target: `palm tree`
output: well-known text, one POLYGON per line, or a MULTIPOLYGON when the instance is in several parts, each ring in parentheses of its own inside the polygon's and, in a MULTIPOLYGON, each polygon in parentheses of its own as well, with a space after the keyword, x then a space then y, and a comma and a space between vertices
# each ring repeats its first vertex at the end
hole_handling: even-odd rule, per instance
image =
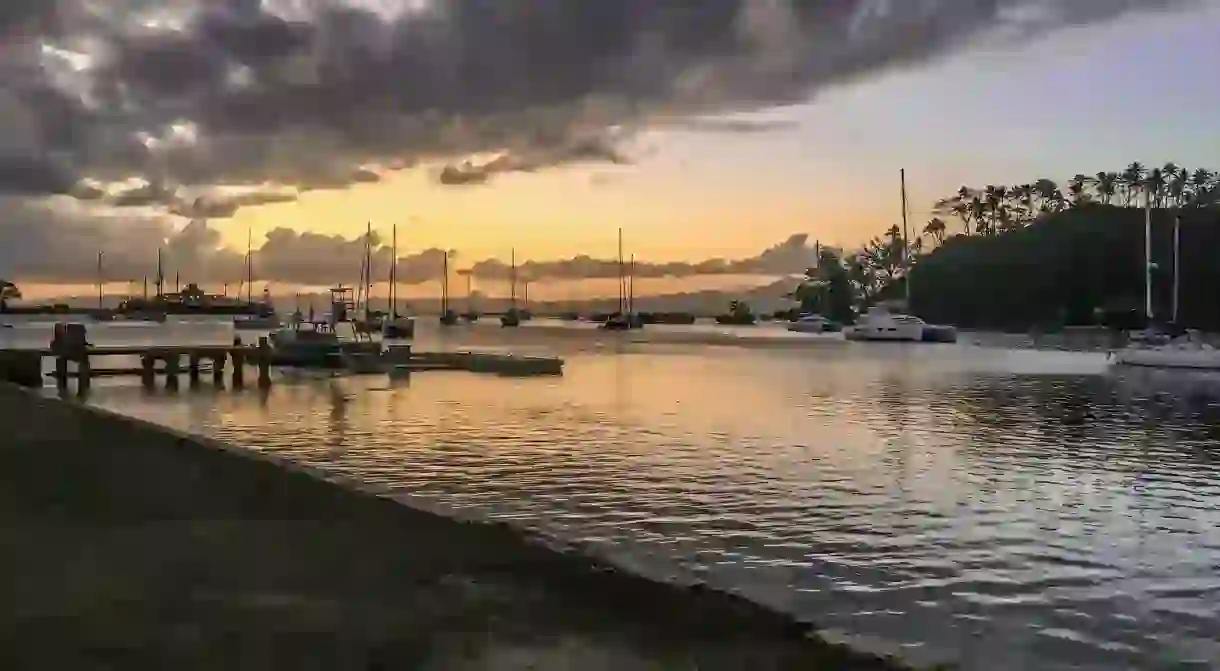
POLYGON ((1078 207, 1090 201, 1086 188, 1089 182, 1089 178, 1083 174, 1077 174, 1069 181, 1068 188, 1072 207, 1078 207))
POLYGON ((1142 163, 1134 161, 1121 173, 1120 178, 1121 183, 1124 187, 1124 205, 1130 207, 1137 192, 1144 184, 1146 169, 1142 163))
POLYGON ((1191 173, 1190 184, 1191 198, 1197 198, 1211 189, 1215 175, 1213 172, 1204 168, 1200 168, 1191 173))
POLYGON ((1170 161, 1164 164, 1160 169, 1165 181, 1165 204, 1174 199, 1172 192, 1172 186, 1175 181, 1184 176, 1185 171, 1174 162, 1170 161))
POLYGON ((4 312, 7 308, 7 302, 10 300, 22 299, 21 291, 14 283, 4 280, 0 280, 0 312, 4 312))
POLYGON ((1146 191, 1148 196, 1155 207, 1161 207, 1163 204, 1164 192, 1167 181, 1162 168, 1155 168, 1148 172, 1143 182, 1143 186, 1146 191))
POLYGON ((946 223, 938 217, 931 218, 922 231, 931 236, 937 245, 942 244, 946 234, 946 223))
POLYGON ((1107 205, 1111 204, 1114 197, 1117 191, 1120 179, 1118 173, 1105 171, 1096 173, 1093 179, 1093 183, 1098 196, 1102 203, 1107 205))

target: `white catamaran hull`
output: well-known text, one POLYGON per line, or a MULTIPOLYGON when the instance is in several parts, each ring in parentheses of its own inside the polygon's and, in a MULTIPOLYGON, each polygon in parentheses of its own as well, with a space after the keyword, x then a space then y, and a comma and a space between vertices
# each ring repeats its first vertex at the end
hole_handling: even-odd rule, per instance
POLYGON ((1157 347, 1128 347, 1112 353, 1113 361, 1116 365, 1205 370, 1220 370, 1220 349, 1200 346, 1190 346, 1184 347, 1168 345, 1157 347))

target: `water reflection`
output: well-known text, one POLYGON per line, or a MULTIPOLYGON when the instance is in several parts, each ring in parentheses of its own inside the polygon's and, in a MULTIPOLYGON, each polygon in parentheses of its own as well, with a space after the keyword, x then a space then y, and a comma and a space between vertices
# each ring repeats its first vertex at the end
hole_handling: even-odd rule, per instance
MULTIPOLYGON (((1184 378, 1108 372, 1097 355, 958 348, 861 347, 845 343, 802 349, 577 341, 528 340, 529 334, 511 334, 513 347, 551 347, 568 359, 563 379, 513 379, 442 373, 418 375, 409 386, 382 378, 304 379, 279 382, 261 409, 252 394, 151 396, 108 386, 95 402, 162 422, 228 439, 393 491, 410 502, 452 514, 499 518, 569 540, 642 571, 675 579, 704 579, 839 630, 894 642, 918 660, 954 659, 971 669, 1204 668, 1220 656, 1214 633, 1220 629, 1220 460, 1216 452, 1220 394, 1184 378)), ((485 335, 457 334, 450 342, 459 347, 485 335)))

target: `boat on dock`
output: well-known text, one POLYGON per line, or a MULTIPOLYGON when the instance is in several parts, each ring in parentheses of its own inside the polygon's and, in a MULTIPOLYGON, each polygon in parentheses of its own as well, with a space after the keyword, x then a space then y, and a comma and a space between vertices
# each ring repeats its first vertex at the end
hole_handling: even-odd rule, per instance
POLYGON ((346 368, 351 357, 366 354, 380 353, 382 345, 368 337, 349 320, 349 314, 355 307, 352 288, 340 286, 330 289, 332 309, 328 320, 320 322, 303 321, 273 331, 269 337, 273 365, 316 368, 346 368), (342 333, 345 324, 349 333, 342 333))

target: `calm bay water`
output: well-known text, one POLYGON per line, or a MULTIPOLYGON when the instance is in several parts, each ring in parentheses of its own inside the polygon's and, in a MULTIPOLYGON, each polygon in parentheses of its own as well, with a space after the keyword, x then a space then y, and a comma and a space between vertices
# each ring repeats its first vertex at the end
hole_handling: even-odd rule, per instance
MULTIPOLYGON (((899 647, 915 661, 956 661, 969 670, 1220 668, 1220 378, 1199 374, 1107 370, 1104 355, 996 347, 846 343, 830 337, 797 337, 777 329, 655 328, 627 335, 544 327, 508 331, 489 324, 424 337, 425 344, 557 353, 568 361, 563 378, 510 379, 455 373, 416 374, 409 382, 376 377, 283 377, 269 393, 197 391, 143 393, 130 380, 101 381, 91 400, 104 407, 268 452, 384 489, 411 503, 454 515, 504 519, 662 578, 708 581, 872 644, 899 647)), ((183 340, 224 343, 233 336, 227 326, 124 326, 91 327, 93 342, 183 340)), ((40 341, 47 331, 12 329, 0 339, 40 341)))

